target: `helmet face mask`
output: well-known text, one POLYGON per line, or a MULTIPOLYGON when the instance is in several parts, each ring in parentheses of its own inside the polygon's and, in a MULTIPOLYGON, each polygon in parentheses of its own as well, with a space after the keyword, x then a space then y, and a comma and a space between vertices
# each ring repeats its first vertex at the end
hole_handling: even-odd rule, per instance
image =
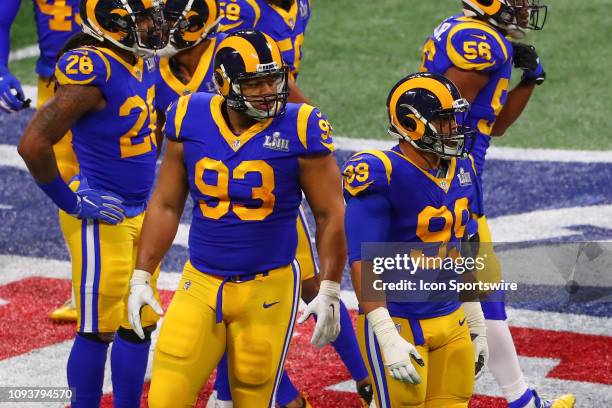
POLYGON ((471 146, 471 141, 474 133, 468 126, 463 125, 468 122, 468 117, 469 103, 464 99, 459 99, 454 102, 459 107, 443 111, 434 115, 432 119, 427 122, 426 126, 427 130, 423 137, 422 143, 417 143, 417 148, 424 150, 429 150, 431 145, 431 151, 442 158, 463 157, 468 154, 467 146, 471 146))
POLYGON ((168 41, 168 29, 163 13, 163 0, 150 0, 151 7, 145 7, 143 0, 81 0, 80 7, 80 13, 83 24, 83 31, 101 41, 107 41, 118 47, 131 52, 138 56, 147 57, 154 55, 156 51, 165 47, 168 41))
POLYGON ((465 99, 461 97, 458 90, 452 82, 440 75, 429 73, 412 74, 401 81, 392 89, 387 102, 390 123, 389 132, 392 136, 406 141, 419 150, 435 154, 444 159, 467 156, 474 132, 468 125, 469 121, 468 115, 470 105, 465 99))
POLYGON ((540 0, 462 0, 465 15, 479 18, 499 28, 514 38, 519 39, 525 37, 525 30, 542 30, 546 21, 547 13, 547 5, 540 5, 540 0))
POLYGON ((243 112, 256 119, 265 119, 273 117, 283 113, 285 109, 288 96, 288 69, 286 66, 274 70, 274 72, 262 74, 246 75, 237 78, 234 86, 237 99, 241 100, 238 105, 244 105, 247 109, 243 112), (272 92, 265 92, 268 90, 272 90, 272 92))
POLYGON ((218 5, 216 0, 167 0, 164 10, 164 14, 169 26, 169 40, 168 45, 158 54, 162 57, 170 57, 181 51, 194 47, 209 37, 216 32, 221 18, 218 5))
POLYGON ((235 111, 240 112, 256 120, 262 120, 280 116, 285 112, 288 96, 289 69, 283 62, 278 46, 275 41, 265 34, 255 31, 239 31, 227 37, 219 44, 215 57, 215 65, 214 81, 218 91, 225 99, 228 106, 235 111))

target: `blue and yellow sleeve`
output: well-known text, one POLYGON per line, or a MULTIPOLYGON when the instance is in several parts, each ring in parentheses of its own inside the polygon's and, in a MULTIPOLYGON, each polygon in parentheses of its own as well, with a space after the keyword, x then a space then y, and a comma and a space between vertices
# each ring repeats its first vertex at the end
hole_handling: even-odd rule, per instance
POLYGON ((391 161, 384 152, 376 150, 370 150, 357 153, 346 162, 342 168, 344 195, 347 202, 354 197, 375 194, 386 196, 391 179, 392 169, 391 161))
POLYGON ((193 94, 182 96, 176 101, 172 102, 166 111, 166 119, 162 131, 164 135, 169 141, 182 142, 181 133, 190 100, 193 94))
POLYGON ((111 66, 106 56, 101 52, 93 48, 88 47, 86 48, 79 48, 66 52, 58 61, 55 68, 55 78, 58 85, 84 85, 101 87, 107 83, 111 75, 111 66))
POLYGON ((221 0, 219 3, 221 11, 220 31, 230 33, 241 30, 255 29, 261 14, 261 10, 256 0, 221 0))
POLYGON ((484 25, 479 23, 463 23, 452 28, 447 36, 446 49, 448 57, 453 64, 457 67, 466 70, 475 70, 487 72, 495 71, 503 66, 512 56, 512 51, 508 42, 503 39, 502 35, 493 28, 484 25))
POLYGON ((332 132, 332 127, 324 114, 317 108, 307 104, 302 104, 299 108, 297 116, 297 130, 298 136, 302 150, 300 153, 301 156, 323 154, 329 154, 335 150, 331 134, 332 132))

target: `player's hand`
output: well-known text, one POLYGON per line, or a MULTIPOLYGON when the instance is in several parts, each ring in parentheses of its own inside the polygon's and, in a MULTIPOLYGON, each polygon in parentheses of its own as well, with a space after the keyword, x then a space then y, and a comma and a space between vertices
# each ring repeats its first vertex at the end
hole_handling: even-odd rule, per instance
POLYGON ((323 280, 320 284, 320 288, 317 295, 307 306, 298 322, 300 324, 306 321, 312 314, 316 315, 316 322, 313 334, 310 342, 317 347, 321 348, 336 339, 340 331, 340 284, 336 282, 328 280, 323 280))
POLYGON ((122 199, 118 196, 112 193, 106 191, 91 189, 84 189, 76 192, 78 202, 76 207, 69 214, 81 219, 93 219, 102 221, 108 224, 114 225, 122 222, 125 217, 125 210, 122 204, 122 199))
POLYGON ((534 46, 517 42, 513 42, 513 54, 514 66, 519 69, 523 70, 523 74, 522 81, 527 83, 541 85, 545 80, 546 74, 542 65, 540 59, 534 46))
POLYGON ((25 96, 19 80, 9 71, 7 67, 0 66, 0 108, 7 113, 18 111, 29 106, 29 103, 25 103, 25 96))
POLYGON ((367 314, 368 321, 372 327, 382 352, 384 363, 393 379, 412 384, 419 384, 421 380, 420 376, 412 363, 412 359, 423 368, 424 362, 414 345, 402 338, 397 329, 386 308, 380 307, 367 314))
POLYGON ((488 346, 486 334, 486 328, 485 321, 481 306, 479 302, 464 302, 463 306, 470 333, 474 348, 475 356, 475 378, 477 379, 481 377, 484 372, 484 367, 487 365, 489 356, 488 346))
POLYGON ((153 290, 150 284, 151 278, 151 274, 147 271, 136 269, 130 281, 130 293, 128 299, 128 320, 133 330, 141 339, 145 339, 140 317, 140 311, 143 306, 148 305, 160 316, 164 313, 162 308, 155 298, 153 290))

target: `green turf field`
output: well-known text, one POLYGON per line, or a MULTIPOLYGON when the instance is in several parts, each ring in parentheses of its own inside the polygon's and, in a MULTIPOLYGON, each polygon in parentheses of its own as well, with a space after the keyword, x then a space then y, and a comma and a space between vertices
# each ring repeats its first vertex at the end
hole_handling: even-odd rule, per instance
MULTIPOLYGON (((313 12, 304 47, 305 54, 299 84, 310 97, 330 117, 337 135, 386 138, 385 100, 390 87, 403 76, 416 70, 420 62, 420 48, 423 41, 442 19, 460 10, 460 0, 311 0, 313 12)), ((549 17, 544 31, 532 34, 526 39, 537 46, 548 76, 546 83, 537 89, 525 113, 503 138, 495 140, 497 145, 531 147, 612 150, 612 134, 605 123, 606 112, 611 112, 606 102, 612 93, 612 84, 609 66, 612 62, 612 49, 608 33, 612 22, 612 0, 592 0, 586 3, 569 0, 544 0, 549 6, 549 17)), ((13 49, 34 43, 35 38, 30 1, 23 1, 18 19, 13 29, 13 49)), ((27 83, 34 84, 33 58, 14 63, 10 67, 27 83)))

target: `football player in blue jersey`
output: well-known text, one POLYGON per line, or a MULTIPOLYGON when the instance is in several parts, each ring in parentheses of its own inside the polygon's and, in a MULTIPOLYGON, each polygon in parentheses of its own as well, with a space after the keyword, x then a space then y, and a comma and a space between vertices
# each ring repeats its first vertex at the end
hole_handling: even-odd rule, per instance
POLYGON ((289 85, 291 93, 289 101, 294 102, 300 102, 307 99, 296 84, 302 57, 302 49, 306 28, 311 15, 310 0, 219 0, 222 17, 220 31, 228 33, 248 29, 258 30, 267 34, 277 42, 282 53, 283 59, 290 69, 290 80, 289 85))
POLYGON ((112 341, 111 363, 114 400, 115 407, 139 407, 150 344, 150 335, 159 316, 148 307, 143 310, 143 321, 147 335, 142 339, 133 332, 127 319, 126 303, 146 205, 153 184, 157 157, 156 117, 153 105, 157 64, 154 58, 145 58, 164 47, 167 36, 161 2, 156 0, 119 0, 115 1, 81 0, 80 9, 84 34, 70 41, 78 46, 64 53, 58 61, 54 74, 58 88, 56 94, 36 112, 22 137, 18 150, 39 186, 60 209, 60 224, 72 258, 72 279, 77 309, 77 332, 68 361, 67 374, 69 386, 74 389, 73 407, 97 407, 100 403, 108 346, 112 341), (52 147, 68 130, 72 130, 74 147, 80 166, 79 173, 67 184, 60 175, 52 147))
POLYGON ((301 287, 300 264, 295 259, 297 240, 296 220, 303 190, 313 210, 317 225, 317 243, 323 277, 318 295, 308 304, 301 321, 313 313, 318 317, 311 342, 320 347, 335 339, 339 331, 339 286, 346 254, 343 224, 344 206, 341 193, 339 171, 332 155, 331 127, 322 112, 310 105, 287 103, 288 72, 276 43, 265 34, 254 31, 233 33, 221 41, 216 52, 214 79, 220 94, 196 93, 181 97, 167 112, 164 133, 168 141, 167 150, 146 218, 129 300, 130 318, 136 328, 140 322, 139 310, 143 304, 156 304, 150 282, 153 272, 172 243, 188 193, 195 200, 189 236, 189 256, 181 280, 165 318, 155 352, 149 402, 150 407, 174 407, 193 406, 204 383, 227 349, 230 385, 234 404, 239 407, 269 407, 273 404, 295 322, 301 287))
POLYGON ((181 96, 196 92, 205 92, 216 93, 213 77, 213 57, 223 35, 217 33, 218 23, 220 19, 220 12, 216 0, 167 0, 164 8, 165 18, 169 25, 170 35, 168 45, 156 55, 161 57, 155 104, 159 114, 163 115, 171 103, 175 101, 181 96))
MULTIPOLYGON (((39 107, 47 101, 53 94, 54 87, 51 79, 53 75, 57 55, 66 41, 74 34, 80 32, 80 19, 78 13, 79 0, 66 0, 62 1, 32 0, 35 16, 40 54, 36 64, 36 72, 39 76, 38 87, 38 98, 37 103, 39 107)), ((0 12, 0 108, 8 112, 17 111, 27 107, 24 94, 18 79, 12 75, 8 69, 8 58, 10 47, 10 29, 18 12, 21 0, 4 0, 0 12)))
MULTIPOLYGON (((343 167, 345 197, 347 202, 345 222, 352 279, 362 312, 359 316, 357 329, 362 353, 367 361, 378 407, 467 407, 473 390, 474 374, 480 375, 487 359, 486 331, 481 307, 479 302, 461 302, 456 298, 432 301, 412 301, 409 295, 388 300, 384 292, 372 297, 372 289, 367 289, 374 274, 366 265, 373 261, 367 253, 362 254, 362 244, 397 242, 412 244, 411 251, 425 251, 423 244, 435 244, 434 249, 459 249, 472 217, 480 213, 477 173, 472 160, 465 152, 472 132, 464 118, 470 105, 452 83, 441 75, 429 73, 418 73, 407 76, 394 86, 388 96, 387 105, 390 124, 389 133, 399 139, 399 144, 387 151, 371 150, 356 153, 343 167)), ((452 270, 449 277, 439 274, 435 282, 445 283, 457 275, 452 270)), ((415 273, 431 273, 435 271, 421 269, 415 273)))
MULTIPOLYGON (((221 14, 220 31, 226 33, 247 29, 257 30, 265 33, 275 40, 281 50, 283 59, 290 69, 289 91, 289 101, 297 103, 310 103, 297 84, 305 33, 311 14, 310 0, 220 0, 221 14)), ((344 304, 341 301, 342 330, 336 341, 332 343, 356 383, 357 390, 365 405, 369 405, 372 398, 371 386, 365 365, 360 355, 357 341, 350 316, 344 304)), ((302 297, 305 302, 312 300, 318 291, 319 280, 316 262, 309 240, 310 233, 302 207, 298 221, 300 238, 298 242, 297 256, 302 266, 302 274, 303 280, 302 297)), ((307 398, 299 393, 287 374, 284 374, 279 389, 277 400, 280 406, 289 408, 307 406, 307 398)), ((218 374, 215 384, 215 391, 211 397, 209 408, 213 406, 213 402, 222 407, 231 407, 227 377, 218 374)), ((224 359, 219 368, 219 373, 223 374, 227 371, 224 359)))
MULTIPOLYGON (((38 91, 37 104, 38 108, 48 101, 53 95, 55 87, 52 79, 56 61, 59 52, 71 36, 81 31, 79 12, 79 0, 52 1, 40 0, 34 0, 33 3, 40 54, 36 64, 36 72, 38 76, 38 91)), ((0 11, 0 96, 0 107, 8 112, 20 110, 28 106, 19 81, 8 69, 8 60, 10 45, 9 36, 11 27, 17 14, 21 0, 5 0, 0 11)), ((65 181, 70 180, 78 171, 78 163, 71 143, 72 135, 70 131, 53 146, 59 171, 65 181)), ((76 310, 72 298, 53 311, 50 316, 53 321, 76 321, 76 310)))
MULTIPOLYGON (((546 19, 547 7, 539 4, 539 0, 463 0, 463 13, 448 18, 441 23, 428 38, 423 46, 421 71, 434 72, 444 75, 455 83, 465 98, 471 103, 470 124, 477 131, 471 150, 480 178, 484 170, 486 153, 491 137, 500 136, 518 119, 526 106, 536 86, 542 84, 547 76, 534 46, 512 41, 522 39, 528 30, 542 30, 546 19), (513 89, 509 90, 513 66, 523 71, 521 79, 513 89)), ((571 395, 565 395, 553 401, 541 400, 534 390, 529 389, 524 379, 506 319, 504 302, 483 302, 483 309, 487 322, 488 339, 491 352, 489 367, 507 400, 511 408, 532 407, 549 407, 562 408, 573 407, 575 398, 571 395)), ((500 280, 500 264, 493 250, 492 241, 486 217, 478 218, 478 231, 481 253, 487 253, 487 268, 481 280, 500 280)))

